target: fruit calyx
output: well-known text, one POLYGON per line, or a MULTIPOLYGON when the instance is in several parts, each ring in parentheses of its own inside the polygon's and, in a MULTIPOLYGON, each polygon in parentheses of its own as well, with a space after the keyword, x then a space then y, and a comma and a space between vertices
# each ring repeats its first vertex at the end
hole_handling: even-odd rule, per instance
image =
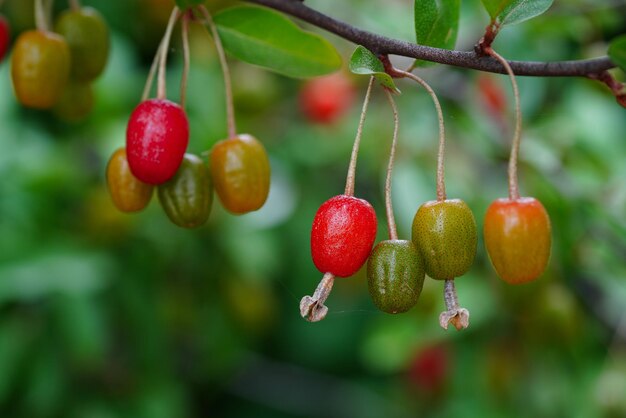
POLYGON ((312 296, 304 296, 300 302, 300 313, 303 318, 310 322, 317 322, 325 318, 329 308, 325 306, 324 303, 328 297, 333 287, 335 276, 331 273, 325 273, 312 296))
POLYGON ((451 324, 458 330, 466 329, 469 325, 469 317, 470 315, 468 310, 459 306, 458 299, 454 282, 454 279, 445 281, 444 290, 444 299, 447 310, 441 313, 439 317, 439 325, 446 330, 448 329, 448 325, 451 324))

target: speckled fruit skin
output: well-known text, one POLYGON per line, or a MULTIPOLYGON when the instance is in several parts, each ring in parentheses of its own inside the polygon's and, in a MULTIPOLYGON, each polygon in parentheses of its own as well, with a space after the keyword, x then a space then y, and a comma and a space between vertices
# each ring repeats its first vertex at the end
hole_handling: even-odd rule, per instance
POLYGON ((472 264, 476 253, 477 243, 477 229, 474 217, 470 209, 465 202, 459 199, 450 199, 441 201, 430 201, 423 204, 418 210, 414 218, 412 226, 412 240, 418 248, 424 260, 426 274, 435 280, 450 280, 463 275, 468 271, 472 264))
POLYGON ((0 14, 0 62, 2 62, 8 50, 10 42, 10 26, 8 22, 4 16, 0 14))
POLYGON ((370 254, 376 236, 377 220, 374 209, 367 201, 352 196, 338 195, 328 200, 321 205, 314 218, 311 235, 311 250, 313 262, 320 272, 332 274, 339 277, 348 277, 357 272, 365 262, 370 254))
POLYGON ((382 311, 393 314, 405 312, 412 308, 417 302, 422 290, 424 279, 424 264, 417 248, 412 241, 404 240, 387 240, 379 243, 374 247, 368 259, 367 266, 368 287, 373 303, 382 311))
POLYGON ((153 186, 142 182, 135 177, 130 170, 126 156, 126 152, 124 148, 118 148, 112 155, 107 165, 106 172, 107 185, 111 197, 114 204, 120 211, 128 213, 137 212, 142 210, 147 206, 151 199, 153 191, 153 186))
POLYGON ((213 188, 208 168, 200 158, 192 154, 185 154, 182 163, 173 178, 158 187, 158 197, 161 205, 170 220, 175 224, 181 227, 192 228, 205 224, 208 219, 211 210, 213 198, 213 188))
POLYGON ((353 84, 345 74, 339 72, 330 75, 311 79, 306 81, 303 85, 299 95, 300 106, 304 114, 310 121, 321 124, 330 124, 335 122, 348 111, 354 102, 355 94, 355 90, 353 84))
POLYGON ((188 145, 189 135, 188 119, 183 109, 177 104, 167 100, 155 99, 150 99, 139 104, 132 113, 127 126, 126 147, 129 165, 134 175, 143 182, 156 185, 166 182, 175 174, 180 165, 188 145))
POLYGON ((218 142, 212 147, 210 155, 210 169, 216 192, 225 208, 233 214, 242 214, 260 209, 265 202, 269 193, 270 181, 270 165, 267 153, 262 144, 255 138, 247 134, 240 134, 235 137, 218 142))
POLYGON ((11 60, 11 72, 13 87, 18 100, 23 106, 40 109, 47 109, 52 107, 59 99, 67 83, 70 67, 70 53, 66 41, 60 36, 55 33, 32 30, 21 34, 15 43, 11 60))
POLYGON ((71 57, 71 78, 84 82, 93 80, 101 74, 106 65, 109 52, 109 34, 107 25, 103 18, 97 10, 89 7, 84 7, 79 10, 67 10, 60 15, 55 25, 55 31, 65 38, 70 49, 71 57))
POLYGON ((533 281, 543 273, 547 265, 551 249, 551 224, 546 210, 539 201, 531 197, 524 197, 517 199, 497 199, 490 205, 486 213, 484 225, 484 242, 491 261, 498 275, 506 282, 512 284, 519 284, 533 281))
POLYGON ((82 120, 89 115, 93 107, 94 101, 93 89, 90 83, 86 83, 70 80, 67 84, 61 96, 52 109, 54 114, 60 119, 67 122, 77 122, 82 120))

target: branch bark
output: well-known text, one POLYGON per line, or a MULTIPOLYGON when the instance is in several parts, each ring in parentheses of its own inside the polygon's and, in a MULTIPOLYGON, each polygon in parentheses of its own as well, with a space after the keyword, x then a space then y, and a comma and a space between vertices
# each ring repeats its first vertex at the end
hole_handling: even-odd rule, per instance
MULTIPOLYGON (((333 18, 308 7, 298 0, 245 0, 251 3, 262 5, 285 13, 325 30, 354 43, 365 47, 377 55, 396 55, 414 58, 444 64, 488 72, 506 74, 506 70, 497 60, 492 57, 480 55, 474 51, 464 51, 448 50, 424 46, 372 33, 333 18)), ((608 55, 596 58, 583 60, 546 62, 524 61, 509 61, 510 66, 517 76, 565 77, 579 76, 587 77, 591 75, 598 74, 615 67, 608 55)))

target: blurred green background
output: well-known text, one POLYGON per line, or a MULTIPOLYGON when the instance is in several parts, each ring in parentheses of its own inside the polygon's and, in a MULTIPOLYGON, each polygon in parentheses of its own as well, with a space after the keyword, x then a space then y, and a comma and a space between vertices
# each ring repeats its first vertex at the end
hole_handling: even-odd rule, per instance
MULTIPOLYGON (((66 124, 48 113, 20 108, 11 91, 8 58, 0 66, 0 417, 152 418, 189 417, 626 417, 626 186, 626 113, 601 84, 583 79, 520 78, 525 131, 520 164, 521 191, 542 200, 553 221, 553 251, 548 271, 535 283, 511 288, 496 277, 480 240, 476 262, 470 272, 456 281, 460 302, 472 312, 470 328, 462 332, 440 330, 436 319, 443 308, 442 283, 427 279, 419 304, 408 314, 392 316, 377 311, 369 298, 364 272, 337 282, 328 303, 330 314, 321 323, 309 324, 298 315, 298 299, 313 291, 321 277, 309 257, 309 232, 316 209, 327 199, 342 192, 366 78, 352 78, 358 89, 357 102, 335 125, 309 123, 297 106, 301 83, 231 60, 239 129, 259 137, 269 151, 273 171, 270 199, 260 212, 238 217, 226 213, 216 201, 208 224, 196 230, 182 230, 169 222, 155 200, 139 215, 124 215, 115 210, 106 191, 103 168, 112 152, 124 144, 127 119, 140 98, 149 66, 172 6, 169 0, 83 1, 101 11, 113 29, 109 67, 96 84, 96 105, 91 115, 79 124, 66 124)), ((511 134, 510 89, 507 77, 435 65, 420 72, 441 96, 447 125, 446 179, 449 197, 463 198, 472 208, 480 228, 487 204, 507 193, 506 170, 511 134), (485 82, 509 97, 505 114, 490 111, 485 99, 485 82)), ((605 54, 607 40, 626 31, 625 2, 572 0, 556 2, 549 14, 502 31, 494 46, 505 58, 537 60, 578 59, 605 54)), ((437 122, 431 99, 416 85, 401 80, 399 152, 393 180, 393 198, 400 237, 409 238, 412 217, 420 204, 435 197, 437 122)), ((223 86, 215 52, 207 35, 194 26, 188 109, 191 127, 190 151, 200 154, 226 135, 223 86)), ((356 193, 373 203, 379 215, 379 240, 387 237, 382 189, 392 130, 392 114, 381 91, 376 91, 370 108, 358 165, 356 193)), ((309 0, 306 4, 369 30, 402 39, 413 40, 412 1, 309 0)), ((478 0, 464 1, 458 49, 471 49, 488 20, 478 0)), ((6 0, 1 11, 10 18, 16 31, 33 27, 31 1, 6 0)), ((168 97, 178 99, 182 56, 177 30, 168 69, 168 97)), ((345 58, 354 46, 328 34, 345 58)), ((67 5, 56 1, 57 13, 67 5)), ((409 62, 393 59, 399 67, 409 62)))

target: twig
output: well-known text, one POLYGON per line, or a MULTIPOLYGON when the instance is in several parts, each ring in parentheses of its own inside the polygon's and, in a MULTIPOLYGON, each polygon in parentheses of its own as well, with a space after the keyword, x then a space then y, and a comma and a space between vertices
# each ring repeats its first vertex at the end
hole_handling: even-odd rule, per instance
MULTIPOLYGON (((328 16, 308 7, 299 1, 287 0, 245 0, 252 3, 263 5, 288 14, 320 28, 324 29, 358 45, 364 46, 376 55, 385 54, 396 55, 488 72, 506 74, 505 68, 493 57, 481 56, 474 51, 464 51, 448 50, 424 46, 379 35, 360 29, 328 16)), ((524 61, 508 61, 511 67, 517 76, 540 76, 544 77, 565 76, 578 76, 585 77, 589 74, 596 74, 615 67, 608 55, 596 58, 585 60, 542 62, 524 61)))

